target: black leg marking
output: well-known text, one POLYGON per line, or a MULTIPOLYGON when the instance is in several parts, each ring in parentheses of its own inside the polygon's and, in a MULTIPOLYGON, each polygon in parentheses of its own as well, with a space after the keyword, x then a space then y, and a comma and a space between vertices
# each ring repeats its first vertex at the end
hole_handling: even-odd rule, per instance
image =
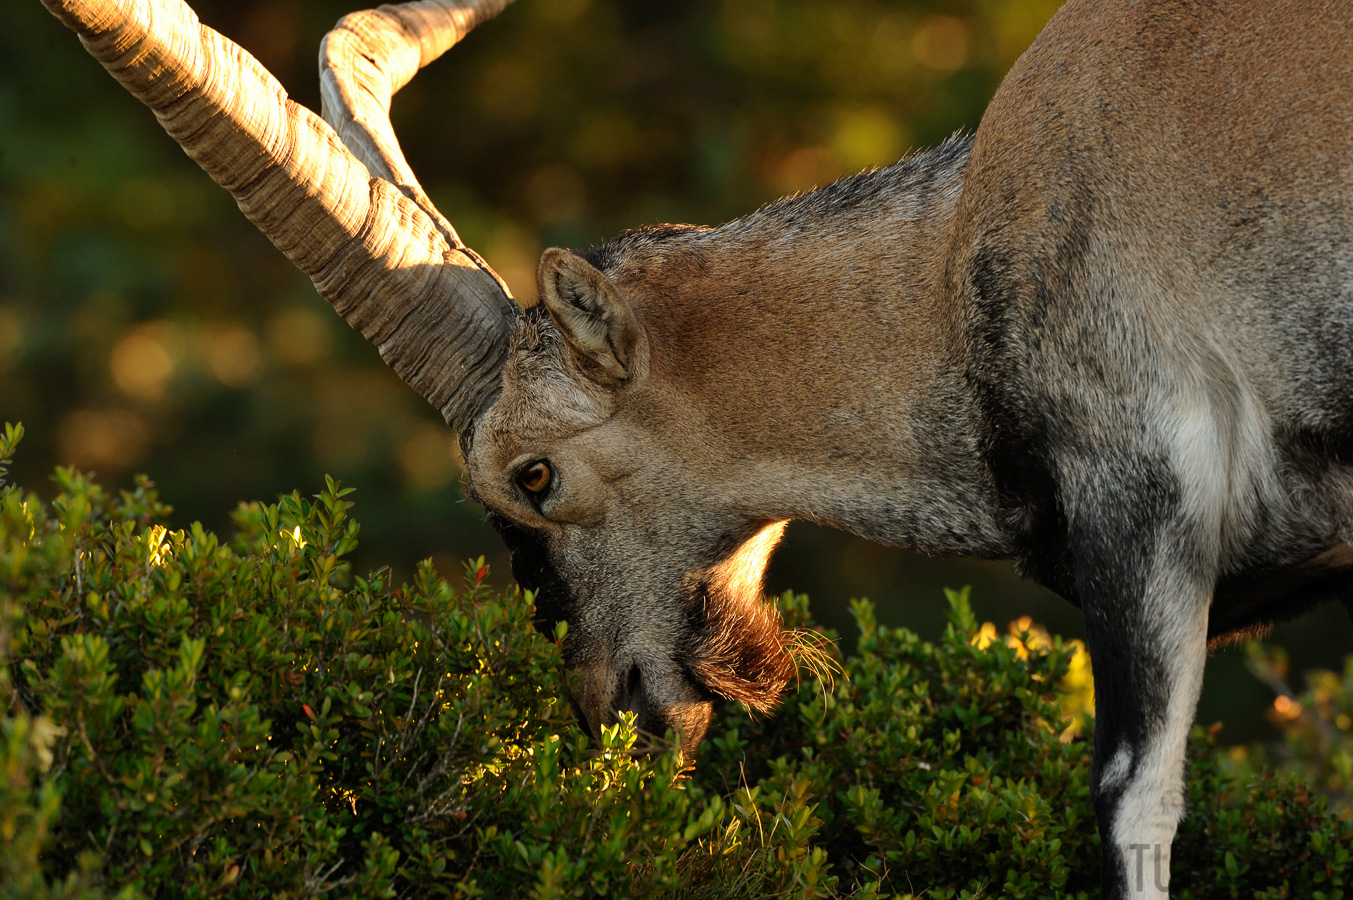
POLYGON ((1097 713, 1092 778, 1094 804, 1104 849, 1103 898, 1167 898, 1169 849, 1182 808, 1183 753, 1195 710, 1206 646, 1207 606, 1213 580, 1204 555, 1194 549, 1205 544, 1190 532, 1181 515, 1181 488, 1165 460, 1145 454, 1095 458, 1073 470, 1074 493, 1067 498, 1068 520, 1077 588, 1084 609, 1095 684, 1097 713))

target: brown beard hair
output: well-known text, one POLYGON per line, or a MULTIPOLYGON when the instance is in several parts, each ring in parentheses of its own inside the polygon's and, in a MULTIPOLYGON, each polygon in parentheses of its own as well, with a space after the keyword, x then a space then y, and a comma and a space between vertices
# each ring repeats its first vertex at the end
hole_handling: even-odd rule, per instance
POLYGON ((737 595, 705 582, 699 586, 696 604, 702 616, 694 634, 695 651, 689 668, 695 680, 716 695, 742 703, 757 712, 767 713, 777 705, 796 669, 789 651, 791 632, 785 629, 780 611, 762 595, 737 595))

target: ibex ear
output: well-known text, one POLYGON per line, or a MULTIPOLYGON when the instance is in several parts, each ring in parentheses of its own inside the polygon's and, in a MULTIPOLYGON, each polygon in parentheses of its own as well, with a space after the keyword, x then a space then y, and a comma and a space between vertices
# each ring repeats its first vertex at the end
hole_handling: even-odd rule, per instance
POLYGON ((548 248, 542 255, 538 271, 540 296, 556 325, 581 363, 602 381, 616 383, 628 381, 642 370, 643 331, 630 306, 607 276, 576 254, 560 248, 548 248))

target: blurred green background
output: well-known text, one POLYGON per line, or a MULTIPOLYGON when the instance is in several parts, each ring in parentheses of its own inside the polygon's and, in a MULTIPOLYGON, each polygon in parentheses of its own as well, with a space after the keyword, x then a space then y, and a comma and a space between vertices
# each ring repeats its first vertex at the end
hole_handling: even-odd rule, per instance
MULTIPOLYGON (((198 169, 36 0, 5 0, 0 26, 0 420, 23 420, 29 433, 13 471, 21 482, 50 495, 47 477, 55 464, 75 464, 116 488, 147 472, 176 507, 175 521, 224 529, 237 502, 319 489, 326 472, 355 487, 363 533, 358 568, 389 564, 400 577, 429 555, 450 575, 465 557, 486 554, 506 579, 506 555, 476 506, 462 499, 455 440, 432 409, 403 385, 198 169)), ((1002 75, 1056 8, 1056 0, 522 0, 416 78, 396 99, 393 117, 407 156, 434 201, 525 301, 534 297, 534 262, 544 246, 593 244, 626 227, 662 221, 718 223, 766 203, 975 127, 1002 75)), ((1083 634, 1078 611, 999 564, 934 560, 799 523, 774 561, 770 586, 809 592, 817 618, 849 635, 847 600, 864 594, 878 602, 880 619, 935 635, 944 619, 940 588, 971 583, 978 615, 1002 624, 1024 613, 1070 637, 1083 634)), ((319 39, 352 0, 202 0, 193 4, 203 21, 243 44, 306 106, 319 108, 315 61, 319 39)), ((1224 719, 1234 741, 1268 733, 1258 713, 1273 696, 1245 673, 1238 652, 1223 652, 1210 662, 1201 720, 1224 719)), ((1332 607, 1275 634, 1300 666, 1333 665, 1353 644, 1347 617, 1332 607)))

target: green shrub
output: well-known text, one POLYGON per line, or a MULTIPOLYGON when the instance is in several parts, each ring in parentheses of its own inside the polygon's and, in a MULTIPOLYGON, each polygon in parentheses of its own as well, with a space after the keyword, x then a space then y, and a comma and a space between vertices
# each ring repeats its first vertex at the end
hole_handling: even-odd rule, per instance
MULTIPOLYGON (((1076 647, 1017 628, 1012 641, 990 641, 975 621, 965 594, 950 594, 951 622, 939 642, 927 643, 905 630, 879 627, 868 604, 855 604, 861 634, 858 654, 845 662, 845 675, 830 692, 805 682, 774 718, 730 727, 699 763, 704 772, 737 772, 766 796, 806 796, 814 805, 815 849, 821 850, 844 886, 876 886, 878 893, 938 897, 1093 897, 1098 895, 1100 848, 1089 797, 1090 743, 1064 728, 1067 674, 1080 668, 1076 647)), ((1174 843, 1171 888, 1178 898, 1338 898, 1353 884, 1353 821, 1330 815, 1326 800, 1293 777, 1237 771, 1214 743, 1219 727, 1195 729, 1191 739, 1187 816, 1174 843)), ((801 597, 791 607, 803 615, 801 597)), ((1142 861, 1150 878, 1150 856, 1142 861)))
POLYGON ((1347 657, 1342 672, 1315 670, 1304 673, 1305 689, 1297 692, 1289 683, 1290 664, 1286 652, 1280 647, 1267 648, 1254 642, 1247 647, 1250 670, 1275 692, 1275 700, 1267 714, 1270 721, 1278 728, 1281 738, 1276 746, 1238 747, 1229 749, 1227 756, 1238 775, 1254 775, 1267 767, 1280 766, 1299 775, 1329 798, 1331 806, 1347 814, 1353 813, 1353 656, 1347 657))
MULTIPOLYGON (((755 720, 732 708, 715 724, 695 770, 682 769, 676 751, 636 756, 629 727, 609 728, 599 749, 585 744, 559 698, 566 688, 557 646, 533 631, 529 598, 490 589, 482 562, 471 563, 456 589, 423 564, 412 584, 394 584, 384 570, 359 578, 342 561, 358 538, 345 491, 331 481, 317 497, 241 506, 228 544, 200 528, 167 531, 166 509, 147 480, 114 497, 73 471, 59 470, 59 496, 49 504, 11 485, 0 490, 0 891, 8 897, 656 897, 1094 896, 1099 847, 1088 800, 1089 744, 1067 730, 1067 679, 1078 659, 1075 648, 1025 632, 1016 640, 989 640, 962 595, 951 596, 952 624, 935 644, 875 623, 868 603, 856 604, 861 643, 830 690, 809 672, 776 717, 755 720)), ((1177 896, 1338 897, 1353 875, 1353 828, 1298 782, 1279 777, 1229 781, 1230 763, 1198 732, 1190 786, 1191 810, 1175 854, 1177 896)), ((784 598, 790 621, 809 628, 804 597, 784 598)), ((10 428, 0 445, 0 467, 20 435, 10 428)))

